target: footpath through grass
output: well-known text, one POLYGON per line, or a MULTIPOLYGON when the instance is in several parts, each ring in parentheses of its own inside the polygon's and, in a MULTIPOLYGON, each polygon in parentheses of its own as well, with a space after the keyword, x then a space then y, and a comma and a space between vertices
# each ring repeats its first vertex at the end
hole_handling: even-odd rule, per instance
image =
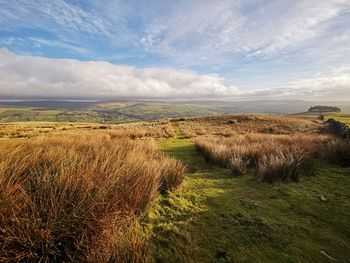
POLYGON ((160 196, 151 209, 144 223, 145 229, 151 237, 151 250, 155 262, 350 262, 350 169, 319 163, 316 176, 302 179, 299 183, 277 184, 271 185, 260 183, 248 175, 236 178, 230 175, 229 170, 205 163, 203 159, 195 150, 190 141, 179 136, 179 131, 176 126, 176 138, 160 140, 160 146, 166 153, 187 163, 189 167, 189 171, 181 187, 176 193, 160 196))

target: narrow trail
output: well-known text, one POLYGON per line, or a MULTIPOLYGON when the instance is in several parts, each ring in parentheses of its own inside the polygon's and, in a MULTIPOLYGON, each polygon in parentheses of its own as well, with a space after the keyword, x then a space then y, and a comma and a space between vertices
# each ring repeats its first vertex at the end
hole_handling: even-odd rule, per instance
MULTIPOLYGON (((153 255, 155 262, 288 262, 313 262, 306 259, 310 256, 316 262, 328 262, 320 252, 327 245, 326 251, 333 255, 338 255, 344 253, 344 245, 350 245, 346 236, 347 230, 328 227, 335 224, 332 214, 340 212, 336 208, 321 204, 326 206, 326 211, 319 214, 315 214, 319 209, 319 201, 317 197, 317 191, 333 193, 332 184, 339 185, 341 191, 346 193, 350 186, 350 180, 348 176, 346 182, 337 167, 330 170, 325 166, 326 177, 319 175, 317 180, 311 178, 296 187, 295 184, 277 184, 272 186, 259 183, 250 176, 245 176, 237 178, 231 176, 229 170, 208 164, 204 160, 196 151, 191 141, 184 138, 177 124, 172 124, 175 134, 173 138, 160 140, 160 146, 163 151, 173 157, 183 161, 189 166, 189 172, 186 176, 179 190, 164 196, 160 196, 150 210, 147 220, 146 227, 151 235, 153 255), (343 235, 346 242, 337 240, 330 240, 330 234, 334 230, 338 236, 343 235), (315 197, 309 194, 315 192, 315 197)), ((345 224, 349 215, 345 214, 343 219, 345 224)), ((338 194, 331 198, 345 198, 338 194)))
POLYGON ((185 162, 188 166, 190 172, 186 177, 181 187, 176 193, 161 197, 155 210, 156 215, 150 215, 155 221, 151 222, 156 225, 157 262, 216 262, 231 262, 226 252, 229 241, 229 236, 232 234, 225 235, 225 230, 221 227, 223 203, 231 203, 233 200, 232 189, 229 190, 232 179, 228 170, 206 164, 203 159, 196 151, 190 140, 186 139, 182 139, 183 135, 178 126, 173 124, 174 133, 174 137, 160 142, 161 149, 168 154, 185 162), (225 194, 224 199, 221 194, 225 194))

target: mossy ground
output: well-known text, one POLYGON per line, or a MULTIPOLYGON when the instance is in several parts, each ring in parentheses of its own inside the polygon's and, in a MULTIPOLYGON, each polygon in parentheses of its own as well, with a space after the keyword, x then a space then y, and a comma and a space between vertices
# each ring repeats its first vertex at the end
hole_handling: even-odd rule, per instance
POLYGON ((145 230, 150 237, 152 255, 155 262, 336 262, 350 262, 350 170, 321 162, 317 162, 317 171, 315 176, 305 177, 298 183, 277 183, 272 185, 259 182, 251 176, 233 177, 228 170, 205 163, 203 159, 195 150, 190 141, 176 136, 175 138, 159 140, 161 147, 166 153, 187 163, 190 169, 180 189, 175 193, 160 196, 151 208, 143 223, 145 230), (321 201, 322 196, 328 201, 321 201))

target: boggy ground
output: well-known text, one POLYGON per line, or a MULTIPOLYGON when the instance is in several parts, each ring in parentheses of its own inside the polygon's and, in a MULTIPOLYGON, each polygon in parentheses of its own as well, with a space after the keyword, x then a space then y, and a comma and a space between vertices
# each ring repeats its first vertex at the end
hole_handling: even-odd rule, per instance
POLYGON ((151 238, 151 251, 154 262, 350 262, 349 250, 350 246, 350 170, 321 161, 317 161, 315 176, 302 178, 299 183, 287 183, 263 184, 247 174, 240 177, 233 177, 229 170, 205 163, 204 159, 197 153, 191 141, 183 137, 175 123, 175 137, 170 139, 161 139, 160 144, 163 151, 188 164, 189 171, 180 189, 174 194, 163 195, 158 198, 143 222, 144 229, 151 238))

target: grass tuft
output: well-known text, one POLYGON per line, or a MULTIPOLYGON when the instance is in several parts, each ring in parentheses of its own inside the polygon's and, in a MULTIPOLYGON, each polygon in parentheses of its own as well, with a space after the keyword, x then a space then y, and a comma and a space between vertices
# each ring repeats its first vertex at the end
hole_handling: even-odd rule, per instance
POLYGON ((299 174, 312 174, 312 157, 316 155, 317 151, 325 149, 328 142, 336 138, 328 135, 312 134, 300 134, 280 135, 266 134, 253 134, 239 135, 230 138, 220 137, 216 137, 200 138, 195 141, 195 145, 198 151, 203 154, 206 161, 215 163, 223 167, 229 167, 234 175, 239 175, 243 173, 247 170, 253 171, 253 174, 265 182, 272 183, 276 181, 299 181, 299 174))
POLYGON ((37 137, 28 139, 2 141, 0 151, 0 262, 134 262, 143 255, 144 244, 136 230, 130 230, 138 216, 143 213, 160 190, 174 190, 182 181, 182 175, 185 169, 181 162, 166 157, 159 152, 157 146, 151 141, 132 141, 125 139, 114 139, 105 132, 91 132, 93 133, 67 134, 60 136, 37 137))
POLYGON ((327 148, 324 154, 324 156, 332 162, 339 165, 344 166, 350 166, 350 142, 342 139, 339 139, 332 141, 329 143, 327 148))

